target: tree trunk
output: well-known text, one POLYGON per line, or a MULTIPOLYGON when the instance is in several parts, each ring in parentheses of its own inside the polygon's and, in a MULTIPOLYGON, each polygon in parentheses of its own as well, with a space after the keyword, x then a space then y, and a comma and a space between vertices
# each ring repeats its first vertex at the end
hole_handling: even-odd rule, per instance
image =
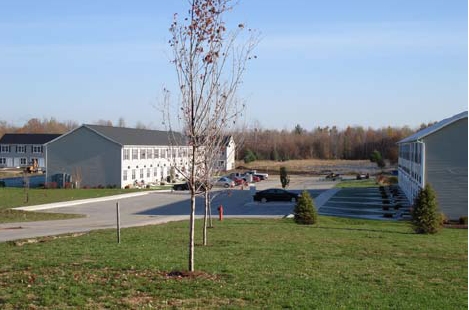
POLYGON ((195 220, 195 195, 191 194, 191 204, 190 225, 190 232, 189 253, 189 265, 188 267, 190 272, 192 272, 195 270, 194 267, 194 248, 195 248, 194 244, 194 240, 195 220))
POLYGON ((205 191, 205 211, 204 215, 203 234, 203 245, 206 246, 207 244, 207 233, 208 215, 209 198, 209 194, 208 191, 205 191))

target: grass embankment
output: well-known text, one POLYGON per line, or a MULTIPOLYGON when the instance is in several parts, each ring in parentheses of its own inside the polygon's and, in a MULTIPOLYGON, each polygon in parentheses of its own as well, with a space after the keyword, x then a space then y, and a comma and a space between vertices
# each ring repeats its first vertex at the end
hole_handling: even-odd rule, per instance
POLYGON ((81 217, 81 215, 65 214, 58 214, 39 212, 28 212, 10 209, 22 206, 29 206, 57 202, 83 199, 103 197, 113 195, 128 193, 139 190, 125 189, 30 189, 26 191, 20 188, 0 188, 0 223, 15 222, 37 221, 44 220, 54 220, 81 217))
POLYGON ((84 309, 107 308, 268 308, 329 309, 467 309, 467 230, 445 229, 438 235, 415 235, 405 223, 321 217, 319 226, 302 226, 294 224, 292 220, 228 220, 216 223, 216 227, 209 231, 209 246, 196 248, 196 269, 201 271, 190 275, 180 271, 186 269, 188 222, 181 222, 122 230, 122 243, 117 245, 115 232, 110 230, 94 232, 80 237, 59 239, 41 243, 16 246, 11 243, 0 243, 1 262, 0 271, 0 309, 30 308, 79 308, 84 309))

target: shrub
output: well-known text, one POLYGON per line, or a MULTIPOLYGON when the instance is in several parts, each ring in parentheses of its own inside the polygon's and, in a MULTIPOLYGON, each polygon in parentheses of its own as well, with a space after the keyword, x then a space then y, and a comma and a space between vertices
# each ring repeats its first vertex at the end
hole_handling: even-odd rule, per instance
POLYGON ((284 166, 280 167, 280 179, 282 187, 283 188, 285 189, 289 184, 290 180, 290 176, 289 178, 288 173, 286 167, 282 167, 284 166))
POLYGON ((467 225, 468 223, 468 218, 467 216, 463 216, 459 218, 459 224, 463 225, 467 225))
POLYGON ((246 152, 246 153, 244 157, 244 161, 245 163, 249 163, 255 161, 257 158, 255 154, 249 149, 246 152))
POLYGON ((303 191, 299 198, 299 199, 294 209, 294 219, 296 223, 300 224, 304 224, 308 225, 318 223, 318 215, 312 199, 308 191, 303 191))
POLYGON ((5 182, 4 181, 0 181, 0 188, 6 187, 5 186, 5 182))
POLYGON ((393 214, 391 213, 384 213, 383 216, 385 218, 393 218, 393 214))
POLYGON ((450 223, 450 221, 448 217, 443 213, 438 214, 440 215, 439 220, 440 218, 440 225, 442 226, 450 223))
POLYGON ((441 216, 438 210, 438 205, 435 193, 429 183, 424 188, 420 190, 416 198, 415 199, 413 208, 411 213, 412 217, 412 224, 413 228, 416 233, 429 234, 433 234, 438 232, 441 227, 441 216))

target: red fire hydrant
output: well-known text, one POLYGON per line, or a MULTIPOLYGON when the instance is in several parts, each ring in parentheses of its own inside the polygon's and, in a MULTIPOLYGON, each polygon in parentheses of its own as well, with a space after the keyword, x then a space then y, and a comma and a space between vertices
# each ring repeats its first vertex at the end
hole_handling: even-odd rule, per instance
POLYGON ((223 206, 221 205, 217 208, 219 215, 219 221, 222 221, 223 219, 223 206))

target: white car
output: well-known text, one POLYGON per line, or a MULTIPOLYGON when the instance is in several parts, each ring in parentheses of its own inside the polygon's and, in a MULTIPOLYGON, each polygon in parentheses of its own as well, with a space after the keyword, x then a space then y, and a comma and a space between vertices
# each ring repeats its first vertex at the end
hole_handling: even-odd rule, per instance
POLYGON ((235 182, 231 179, 227 177, 220 177, 222 178, 215 179, 212 183, 213 186, 217 187, 221 187, 228 188, 233 187, 235 186, 235 182))

